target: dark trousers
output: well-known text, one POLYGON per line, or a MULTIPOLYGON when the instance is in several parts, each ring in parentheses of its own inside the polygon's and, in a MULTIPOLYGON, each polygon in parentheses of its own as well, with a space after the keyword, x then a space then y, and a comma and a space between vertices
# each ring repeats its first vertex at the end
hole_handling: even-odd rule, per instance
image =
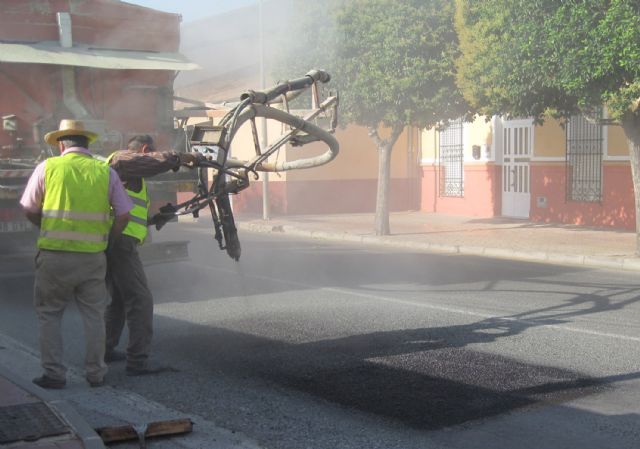
POLYGON ((129 340, 126 351, 128 367, 143 367, 149 356, 153 331, 153 298, 149 289, 146 276, 137 250, 138 240, 129 236, 123 235, 110 244, 107 253, 107 288, 111 296, 111 302, 105 312, 106 336, 106 352, 113 350, 118 344, 126 321, 129 332, 129 340))

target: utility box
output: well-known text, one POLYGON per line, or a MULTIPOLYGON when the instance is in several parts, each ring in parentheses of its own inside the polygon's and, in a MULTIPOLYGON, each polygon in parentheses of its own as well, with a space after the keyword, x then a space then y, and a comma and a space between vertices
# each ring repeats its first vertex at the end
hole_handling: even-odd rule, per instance
POLYGON ((226 132, 225 127, 213 125, 194 125, 194 126, 191 136, 191 151, 200 153, 206 155, 219 164, 223 164, 226 158, 226 150, 222 147, 225 137, 226 132))
POLYGON ((545 196, 537 196, 536 199, 536 204, 537 208, 547 208, 548 204, 547 203, 547 197, 545 196))

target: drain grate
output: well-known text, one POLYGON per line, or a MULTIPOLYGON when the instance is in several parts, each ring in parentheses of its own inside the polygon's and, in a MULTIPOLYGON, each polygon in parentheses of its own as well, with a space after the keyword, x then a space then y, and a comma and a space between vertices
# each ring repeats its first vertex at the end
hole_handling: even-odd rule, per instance
POLYGON ((26 404, 0 407, 0 444, 24 440, 30 441, 34 441, 44 437, 64 434, 69 432, 68 426, 56 416, 46 404, 42 403, 28 403, 26 404))

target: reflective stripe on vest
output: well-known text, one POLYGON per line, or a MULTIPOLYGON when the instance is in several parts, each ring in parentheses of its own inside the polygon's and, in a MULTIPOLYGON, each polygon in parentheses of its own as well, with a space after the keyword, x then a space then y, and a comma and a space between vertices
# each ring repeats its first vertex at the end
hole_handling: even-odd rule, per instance
POLYGON ((54 239, 69 240, 76 241, 80 241, 101 242, 108 241, 108 235, 99 235, 95 234, 78 232, 74 231, 44 231, 40 233, 40 237, 54 239))
MULTIPOLYGON (((146 208, 147 207, 147 203, 146 199, 139 198, 135 196, 136 192, 130 191, 133 195, 129 195, 135 205, 141 206, 146 208)), ((143 182, 144 184, 144 180, 142 180, 143 182)))
POLYGON ((42 217, 47 218, 61 218, 81 220, 85 220, 102 221, 111 219, 111 213, 87 212, 64 211, 56 210, 42 210, 42 217))
POLYGON ((109 168, 104 164, 83 153, 68 153, 63 156, 48 158, 45 163, 45 188, 40 235, 38 239, 38 248, 74 252, 96 253, 106 250, 109 232, 111 228, 109 194, 109 168))

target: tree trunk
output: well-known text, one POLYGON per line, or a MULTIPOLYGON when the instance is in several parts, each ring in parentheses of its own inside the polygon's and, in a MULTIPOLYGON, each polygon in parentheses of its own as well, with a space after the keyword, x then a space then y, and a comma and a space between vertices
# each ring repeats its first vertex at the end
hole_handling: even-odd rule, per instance
POLYGON ((405 126, 398 124, 392 126, 391 135, 386 139, 381 139, 376 128, 369 128, 369 135, 376 145, 379 157, 376 204, 375 223, 375 235, 390 235, 389 214, 390 167, 391 165, 391 156, 393 147, 405 126))
POLYGON ((629 116, 622 121, 623 128, 626 135, 629 149, 630 162, 634 191, 635 203, 636 229, 636 245, 635 252, 636 256, 640 256, 640 169, 639 165, 640 161, 640 117, 634 114, 629 114, 629 116))
POLYGON ((376 235, 390 235, 389 214, 389 194, 390 172, 392 146, 386 145, 378 149, 378 170, 377 191, 376 202, 375 225, 375 231, 376 235))

